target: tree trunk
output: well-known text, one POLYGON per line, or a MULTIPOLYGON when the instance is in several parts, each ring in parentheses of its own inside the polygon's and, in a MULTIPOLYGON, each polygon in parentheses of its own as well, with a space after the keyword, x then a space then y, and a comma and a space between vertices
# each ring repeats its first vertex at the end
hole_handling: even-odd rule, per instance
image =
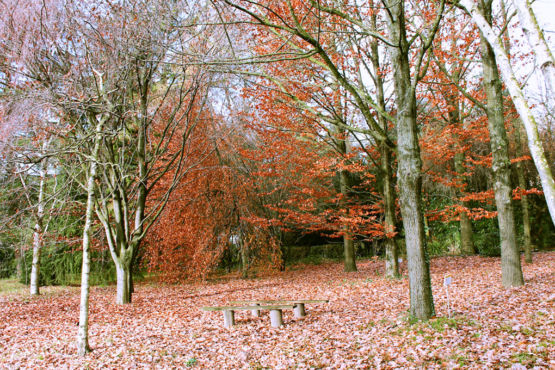
MULTIPOLYGON (((383 140, 381 143, 381 174, 383 178, 383 186, 382 193, 384 205, 384 219, 385 243, 385 273, 387 278, 396 278, 400 277, 398 260, 398 251, 396 239, 398 234, 396 229, 397 225, 396 206, 395 181, 393 175, 393 166, 392 151, 383 140)), ((384 83, 380 66, 380 52, 377 38, 371 38, 370 43, 372 65, 374 76, 374 80, 376 87, 377 103, 382 111, 387 111, 387 106, 385 100, 384 87, 384 83)), ((389 121, 384 118, 383 115, 378 115, 378 121, 384 132, 387 136, 389 129, 389 121)), ((377 16, 377 12, 371 12, 370 17, 371 29, 378 32, 377 16)), ((372 0, 369 5, 374 5, 372 0)))
POLYGON ((95 182, 97 175, 97 163, 99 156, 103 128, 105 121, 103 117, 96 122, 93 152, 89 161, 90 165, 87 181, 87 203, 85 217, 85 224, 83 230, 82 251, 83 255, 82 264, 81 289, 79 325, 77 339, 77 350, 79 355, 83 356, 90 351, 88 340, 89 306, 89 298, 90 256, 89 252, 90 242, 90 236, 94 209, 95 195, 95 182))
POLYGON ((248 263, 249 259, 248 256, 248 249, 245 243, 241 241, 241 251, 240 249, 241 257, 241 261, 242 277, 247 279, 248 275, 248 263))
POLYGON ((553 223, 555 226, 555 181, 551 172, 538 132, 537 123, 512 69, 506 52, 500 39, 491 26, 472 0, 460 0, 460 4, 465 7, 480 30, 483 37, 487 40, 494 52, 496 60, 499 65, 501 74, 526 130, 529 148, 540 177, 546 201, 551 217, 553 223))
MULTIPOLYGON (((494 188, 501 244, 501 256, 502 282, 505 287, 520 286, 524 283, 521 269, 519 249, 517 244, 513 210, 511 199, 512 195, 512 188, 510 179, 511 169, 508 151, 508 143, 504 121, 502 85, 497 68, 495 56, 491 47, 485 38, 481 35, 481 50, 484 80, 483 84, 487 98, 487 107, 488 125, 490 136, 490 142, 493 158, 492 166, 494 181, 494 188)), ((480 6, 484 17, 491 23, 491 0, 481 1, 480 6)))
MULTIPOLYGON (((344 272, 357 272, 355 247, 351 232, 347 223, 342 226, 344 249, 344 272)), ((342 195, 341 206, 345 212, 348 205, 347 201, 350 195, 350 185, 349 172, 346 170, 339 171, 340 191, 342 195)), ((350 153, 350 148, 348 138, 348 134, 344 129, 338 128, 338 135, 340 135, 339 139, 335 139, 339 152, 343 155, 350 153)))
POLYGON ((42 245, 42 227, 41 223, 37 222, 34 229, 33 238, 33 254, 31 270, 30 283, 30 295, 39 295, 39 284, 40 260, 42 245))
MULTIPOLYGON (((343 228, 344 236, 343 234, 344 250, 344 272, 352 272, 357 271, 356 262, 356 256, 354 243, 350 232, 347 225, 343 228)), ((340 189, 345 199, 349 196, 348 193, 349 185, 348 172, 343 169, 340 173, 340 189)))
POLYGON ((460 226, 461 248, 461 253, 466 255, 470 255, 475 254, 475 247, 473 241, 473 236, 472 223, 466 212, 460 212, 460 226))
POLYGON ((344 247, 344 272, 353 272, 357 271, 355 247, 354 242, 352 238, 348 232, 346 232, 343 237, 344 247))
POLYGON ((119 255, 117 256, 112 255, 116 268, 116 281, 117 285, 116 290, 117 293, 116 298, 116 304, 127 304, 132 302, 132 278, 131 274, 132 270, 133 254, 136 246, 126 244, 122 240, 122 245, 119 246, 119 255))
MULTIPOLYGON (((521 197, 522 216, 523 226, 523 233, 525 257, 525 263, 532 263, 532 250, 530 228, 530 223, 528 201, 527 197, 524 193, 521 197)), ((522 157, 522 151, 521 130, 522 122, 518 119, 513 121, 515 145, 515 151, 518 158, 522 157)), ((524 170, 521 162, 520 161, 516 163, 516 169, 519 187, 524 191, 527 187, 524 175, 524 170)), ((508 55, 510 55, 510 40, 509 29, 507 28, 506 32, 506 37, 504 37, 504 46, 508 55)), ((506 8, 504 3, 502 0, 501 5, 503 20, 508 24, 509 20, 506 8)))
POLYGON ((421 196, 422 182, 420 149, 418 139, 415 90, 412 85, 409 57, 409 45, 406 35, 406 29, 404 9, 404 1, 390 0, 387 2, 390 15, 388 19, 392 45, 389 47, 394 71, 394 88, 396 97, 397 113, 398 179, 399 193, 406 244, 410 294, 410 315, 416 318, 425 320, 431 318, 435 313, 431 284, 428 258, 425 238, 421 196))
POLYGON ((18 280, 21 280, 23 275, 23 267, 24 259, 23 261, 24 255, 24 253, 22 243, 19 243, 18 251, 16 248, 16 276, 18 280))
POLYGON ((394 181, 391 168, 391 155, 390 150, 386 145, 382 145, 382 169, 384 185, 383 186, 384 210, 385 215, 384 226, 384 230, 386 234, 385 245, 385 273, 387 278, 396 278, 400 277, 398 259, 398 252, 397 245, 395 240, 396 236, 390 235, 396 232, 396 219, 395 210, 396 206, 395 197, 394 181))
MULTIPOLYGON (((525 257, 525 263, 532 263, 532 252, 531 231, 528 199, 527 195, 523 194, 521 196, 522 219, 523 225, 523 238, 525 257)), ((514 132, 516 152, 517 157, 522 157, 522 147, 520 134, 521 124, 518 119, 515 123, 514 132)), ((527 186, 524 174, 524 170, 521 162, 520 161, 516 163, 516 169, 519 186, 523 191, 526 190, 527 186)))
POLYGON ((39 280, 40 268, 40 260, 43 241, 44 202, 44 198, 46 175, 48 163, 46 159, 43 159, 41 163, 39 189, 37 210, 35 216, 36 220, 33 236, 33 255, 30 282, 30 295, 39 295, 39 288, 40 284, 39 280))
MULTIPOLYGON (((473 239, 472 223, 466 212, 460 212, 459 217, 460 232, 461 244, 461 253, 465 255, 471 255, 475 253, 475 249, 473 239)), ((464 168, 462 164, 463 160, 463 153, 457 153, 455 156, 455 170, 461 177, 464 172, 464 168)), ((466 202, 462 202, 461 205, 466 208, 466 202)))
POLYGON ((123 263, 116 263, 117 290, 117 295, 116 304, 124 304, 131 303, 131 269, 130 264, 123 263))
MULTIPOLYGON (((467 212, 464 211, 459 213, 460 237, 461 243, 460 252, 461 254, 470 255, 475 253, 475 249, 473 241, 472 224, 467 212)), ((460 92, 456 91, 448 96, 449 105, 453 108, 448 112, 449 122, 452 125, 462 125, 463 129, 467 128, 466 122, 461 116, 460 92)), ((465 168, 463 164, 465 159, 464 143, 462 138, 458 135, 454 135, 458 145, 458 150, 454 157, 454 168, 458 178, 463 183, 467 184, 467 179, 465 175, 465 168)), ((460 84, 460 66, 455 66, 454 70, 452 74, 456 85, 460 84)), ((466 202, 461 202, 461 206, 466 208, 467 206, 466 202)), ((458 195, 462 195, 462 189, 458 195)))

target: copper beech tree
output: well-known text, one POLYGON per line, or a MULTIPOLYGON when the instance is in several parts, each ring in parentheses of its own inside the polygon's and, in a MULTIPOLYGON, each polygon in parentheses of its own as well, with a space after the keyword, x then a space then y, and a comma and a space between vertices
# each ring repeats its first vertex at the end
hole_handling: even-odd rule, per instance
POLYGON ((383 1, 378 4, 350 2, 340 3, 311 1, 307 2, 293 1, 277 4, 254 1, 225 1, 221 1, 250 18, 247 22, 257 24, 261 30, 265 29, 282 44, 268 59, 289 59, 313 57, 315 63, 325 68, 338 86, 342 87, 376 140, 392 146, 391 141, 376 119, 377 114, 391 118, 357 82, 357 74, 348 69, 342 70, 333 57, 339 44, 325 45, 326 33, 334 34, 341 30, 325 30, 326 25, 345 25, 348 34, 359 35, 359 41, 370 37, 377 38, 389 51, 393 73, 396 113, 394 120, 396 125, 399 192, 408 259, 410 288, 410 314, 423 320, 434 315, 434 310, 425 240, 421 197, 422 175, 416 116, 416 88, 426 71, 426 60, 443 13, 444 1, 428 2, 421 8, 408 10, 405 1, 383 1), (372 28, 368 21, 369 14, 378 11, 387 31, 384 35, 372 28), (417 30, 409 27, 409 17, 420 17, 411 23, 423 26, 417 30))

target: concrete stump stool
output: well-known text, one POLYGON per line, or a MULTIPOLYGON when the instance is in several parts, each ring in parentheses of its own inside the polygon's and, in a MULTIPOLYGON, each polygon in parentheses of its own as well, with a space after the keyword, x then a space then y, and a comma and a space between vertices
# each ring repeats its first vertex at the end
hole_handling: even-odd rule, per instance
POLYGON ((224 323, 224 327, 228 328, 233 326, 234 324, 235 326, 234 311, 232 310, 225 310, 223 311, 224 323))
MULTIPOLYGON (((252 310, 252 313, 254 317, 260 317, 261 315, 261 314, 260 310, 254 309, 256 310, 252 310)), ((261 306, 260 305, 259 303, 257 303, 253 305, 257 306, 261 306)))
POLYGON ((280 309, 273 309, 271 310, 270 311, 270 316, 271 326, 274 327, 279 327, 283 325, 282 310, 280 309))
POLYGON ((297 303, 294 308, 294 316, 297 318, 301 318, 306 316, 305 307, 304 303, 297 303))

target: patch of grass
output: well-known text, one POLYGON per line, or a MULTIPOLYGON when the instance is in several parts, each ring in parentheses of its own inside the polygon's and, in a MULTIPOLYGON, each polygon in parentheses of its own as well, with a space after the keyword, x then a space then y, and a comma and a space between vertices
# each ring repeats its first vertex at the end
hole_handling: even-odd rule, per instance
POLYGON ((190 358, 186 363, 187 368, 188 367, 192 367, 196 365, 197 363, 197 359, 193 357, 194 358, 190 358))
POLYGON ((414 329, 418 334, 423 335, 431 330, 438 332, 443 332, 448 329, 454 329, 458 328, 462 326, 471 326, 480 327, 477 323, 470 319, 464 316, 458 316, 450 318, 446 317, 439 317, 431 319, 427 321, 422 321, 416 318, 409 315, 407 315, 402 318, 408 324, 405 328, 405 330, 409 330, 414 329))
POLYGON ((17 279, 13 278, 8 278, 10 279, 0 279, 0 294, 5 293, 22 293, 26 291, 27 287, 25 284, 20 283, 17 279))
POLYGON ((462 355, 453 355, 451 358, 456 361, 458 365, 462 367, 470 365, 469 364, 469 362, 466 356, 462 355))
POLYGON ((530 328, 525 327, 521 327, 520 330, 521 333, 525 335, 530 336, 534 334, 536 332, 530 328))
POLYGON ((446 329, 451 328, 456 328, 459 326, 459 322, 456 318, 452 318, 438 317, 438 318, 427 321, 430 326, 430 327, 437 331, 443 331, 446 329))
POLYGON ((349 286, 355 286, 359 283, 355 280, 343 279, 339 285, 342 286, 348 285, 349 286))
POLYGON ((548 341, 543 341, 539 343, 538 344, 539 347, 544 347, 555 346, 555 339, 548 341))
POLYGON ((526 352, 520 352, 522 353, 518 353, 511 356, 512 360, 520 363, 524 365, 531 365, 535 364, 538 358, 535 354, 526 352))

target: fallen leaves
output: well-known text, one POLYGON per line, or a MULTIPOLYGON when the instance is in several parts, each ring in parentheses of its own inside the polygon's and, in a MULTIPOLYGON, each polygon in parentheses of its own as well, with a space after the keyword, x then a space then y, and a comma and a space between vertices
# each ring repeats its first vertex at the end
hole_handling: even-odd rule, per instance
POLYGON ((499 258, 465 257, 445 257, 431 260, 432 280, 437 317, 427 322, 413 322, 408 319, 408 279, 390 280, 384 278, 382 261, 359 261, 359 273, 344 273, 339 263, 310 266, 265 278, 248 280, 232 279, 213 283, 157 286, 144 284, 137 287, 133 303, 125 306, 115 305, 115 287, 95 287, 91 292, 90 342, 93 352, 83 358, 77 356, 74 343, 77 331, 79 292, 74 288, 53 291, 37 298, 15 295, 0 295, 0 367, 14 368, 57 367, 126 368, 130 367, 269 368, 307 367, 326 368, 358 368, 421 367, 432 368, 537 366, 541 368, 555 367, 555 315, 553 293, 555 282, 555 252, 536 254, 534 265, 523 264, 526 286, 505 290, 500 283, 499 258), (271 328, 267 312, 260 318, 252 317, 249 311, 236 312, 236 327, 224 329, 221 312, 201 312, 198 307, 225 304, 230 300, 328 298, 329 304, 307 304, 307 317, 295 319, 290 309, 283 312, 285 326, 278 328, 271 328), (453 276, 453 282, 449 288, 452 317, 448 318, 446 294, 443 279, 446 274, 453 276))

